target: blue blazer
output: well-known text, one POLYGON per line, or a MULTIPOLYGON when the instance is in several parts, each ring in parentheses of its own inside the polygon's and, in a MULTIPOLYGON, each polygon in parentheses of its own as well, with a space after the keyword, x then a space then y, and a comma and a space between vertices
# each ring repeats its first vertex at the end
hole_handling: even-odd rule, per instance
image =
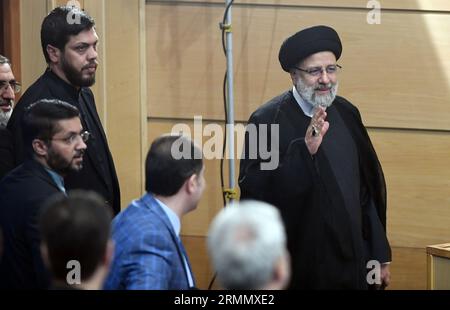
POLYGON ((188 257, 167 216, 152 195, 146 194, 138 200, 133 201, 129 207, 116 216, 113 222, 112 237, 115 242, 115 253, 110 272, 105 283, 105 289, 180 290, 189 289, 189 282, 183 258, 183 252, 190 269, 188 257))

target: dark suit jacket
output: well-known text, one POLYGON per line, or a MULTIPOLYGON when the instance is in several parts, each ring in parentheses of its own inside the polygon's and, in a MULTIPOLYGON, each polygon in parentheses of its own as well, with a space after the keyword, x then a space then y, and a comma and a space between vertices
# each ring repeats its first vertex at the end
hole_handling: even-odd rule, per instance
POLYGON ((112 211, 116 214, 120 211, 120 192, 119 185, 111 153, 96 109, 94 97, 92 92, 89 88, 83 87, 79 91, 62 80, 50 71, 46 71, 34 84, 29 87, 18 102, 8 123, 8 128, 11 132, 13 136, 15 157, 15 165, 21 164, 25 157, 25 153, 23 148, 21 124, 24 109, 40 99, 57 99, 65 101, 73 105, 79 109, 81 114, 81 121, 84 129, 89 131, 94 135, 87 143, 88 147, 84 157, 83 168, 80 172, 70 173, 65 179, 65 186, 67 190, 76 189, 81 189, 92 190, 104 197, 108 204, 112 207, 112 211))
POLYGON ((14 163, 13 144, 10 132, 4 127, 0 126, 0 180, 11 170, 14 168, 14 163))
POLYGON ((43 263, 40 253, 40 235, 38 227, 38 219, 42 205, 49 197, 60 191, 50 175, 41 164, 33 160, 28 160, 12 171, 0 181, 0 227, 2 227, 4 240, 4 250, 2 259, 0 263, 0 288, 24 289, 49 288, 49 275, 43 263))

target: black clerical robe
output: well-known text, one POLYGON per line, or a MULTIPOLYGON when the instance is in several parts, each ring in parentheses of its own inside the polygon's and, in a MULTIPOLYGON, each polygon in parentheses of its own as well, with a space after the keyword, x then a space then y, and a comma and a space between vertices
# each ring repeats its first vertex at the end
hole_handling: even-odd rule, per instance
POLYGON ((14 168, 14 163, 13 144, 10 132, 4 127, 0 125, 0 180, 9 172, 14 168))
POLYGON ((292 275, 290 288, 331 289, 367 289, 366 272, 366 262, 373 259, 383 263, 391 260, 390 248, 386 236, 386 192, 383 172, 366 130, 363 125, 358 110, 354 106, 343 98, 337 97, 327 111, 330 127, 317 153, 311 157, 305 143, 304 136, 311 119, 305 115, 293 96, 291 90, 273 99, 256 110, 249 119, 249 124, 255 124, 259 135, 252 135, 252 131, 247 130, 243 157, 240 166, 239 184, 241 191, 241 199, 257 199, 271 203, 280 209, 286 228, 288 239, 288 248, 292 257, 292 275), (279 164, 276 169, 268 170, 261 169, 261 163, 268 163, 271 159, 251 156, 252 143, 257 142, 257 150, 262 146, 259 132, 266 129, 261 124, 267 125, 268 146, 272 145, 272 139, 278 139, 279 164), (279 135, 272 137, 273 125, 278 126, 279 135))
POLYGON ((120 193, 119 184, 115 168, 104 131, 97 112, 92 91, 88 87, 83 87, 78 90, 61 79, 48 69, 34 84, 29 87, 18 102, 8 123, 8 128, 11 132, 13 136, 15 157, 15 164, 17 165, 24 161, 25 154, 22 137, 21 121, 25 108, 40 99, 57 99, 65 101, 79 109, 83 128, 93 134, 87 144, 87 150, 85 154, 81 171, 70 173, 65 179, 65 186, 67 190, 78 189, 92 190, 100 194, 111 207, 114 214, 120 213, 120 193))

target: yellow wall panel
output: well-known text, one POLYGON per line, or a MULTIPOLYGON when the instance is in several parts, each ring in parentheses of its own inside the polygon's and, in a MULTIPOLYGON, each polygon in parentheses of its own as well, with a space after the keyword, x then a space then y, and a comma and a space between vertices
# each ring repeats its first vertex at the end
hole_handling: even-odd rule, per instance
MULTIPOLYGON (((450 129, 450 110, 447 102, 450 95, 450 38, 446 31, 450 26, 450 20, 446 14, 390 11, 383 13, 381 25, 369 25, 366 21, 366 12, 362 10, 302 8, 272 8, 239 6, 234 8, 233 15, 235 94, 235 111, 236 119, 243 121, 262 103, 291 87, 289 76, 281 70, 277 58, 280 45, 287 36, 306 26, 326 22, 339 32, 344 46, 343 55, 339 62, 344 68, 340 76, 340 93, 360 108, 367 125, 381 127, 408 128, 450 129)), ((191 117, 198 112, 208 119, 223 119, 222 82, 225 69, 225 59, 222 50, 218 25, 224 9, 220 7, 182 4, 172 5, 151 4, 147 4, 147 16, 149 117, 191 117)))
POLYGON ((106 55, 103 64, 106 71, 105 78, 105 104, 109 144, 112 152, 120 181, 122 201, 122 208, 142 193, 141 174, 143 159, 141 155, 141 143, 147 144, 142 140, 141 129, 141 118, 145 117, 141 112, 140 83, 140 46, 141 30, 139 24, 140 0, 115 0, 105 2, 104 20, 105 32, 104 38, 106 55))
POLYGON ((427 288, 427 277, 426 252, 424 248, 415 248, 393 247, 392 250, 392 257, 393 259, 390 267, 391 275, 391 283, 389 287, 390 290, 423 290, 427 288))
POLYGON ((406 247, 424 247, 428 245, 449 242, 450 238, 450 197, 449 193, 450 183, 450 133, 407 131, 371 130, 370 133, 384 170, 388 191, 388 235, 392 245, 406 247))
POLYGON ((20 16, 21 20, 21 35, 20 39, 21 51, 21 66, 22 70, 21 74, 22 78, 22 93, 42 74, 43 74, 46 67, 45 59, 42 50, 40 38, 40 30, 43 18, 47 15, 47 5, 46 0, 21 0, 20 6, 21 8, 20 16))
MULTIPOLYGON (((296 0, 237 0, 233 2, 236 5, 242 4, 253 5, 258 5, 281 6, 286 5, 303 7, 307 6, 328 7, 357 8, 366 9, 370 2, 370 8, 373 8, 373 1, 365 0, 342 0, 338 1, 334 0, 304 0, 300 1, 296 0)), ((377 2, 381 4, 381 9, 393 9, 416 10, 427 10, 450 11, 450 3, 446 0, 378 0, 377 2)), ((199 3, 199 2, 204 3, 220 5, 224 4, 226 0, 192 0, 184 2, 199 3)), ((148 3, 155 2, 162 2, 155 0, 147 0, 148 3)), ((165 1, 169 2, 172 0, 167 0, 165 1)))

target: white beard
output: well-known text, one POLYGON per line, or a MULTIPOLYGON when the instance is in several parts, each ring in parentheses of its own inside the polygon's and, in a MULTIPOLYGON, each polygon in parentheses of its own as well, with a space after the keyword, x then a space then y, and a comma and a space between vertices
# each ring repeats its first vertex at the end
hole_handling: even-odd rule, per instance
POLYGON ((315 90, 320 84, 316 84, 312 86, 308 86, 304 84, 300 77, 299 79, 298 77, 296 85, 297 90, 301 97, 309 103, 314 107, 322 106, 326 108, 332 105, 337 93, 338 89, 338 82, 334 83, 330 83, 326 85, 330 90, 329 94, 321 95, 316 95, 315 90))
POLYGON ((6 127, 7 124, 9 119, 11 116, 13 109, 7 112, 4 112, 1 108, 0 110, 0 126, 6 127))

